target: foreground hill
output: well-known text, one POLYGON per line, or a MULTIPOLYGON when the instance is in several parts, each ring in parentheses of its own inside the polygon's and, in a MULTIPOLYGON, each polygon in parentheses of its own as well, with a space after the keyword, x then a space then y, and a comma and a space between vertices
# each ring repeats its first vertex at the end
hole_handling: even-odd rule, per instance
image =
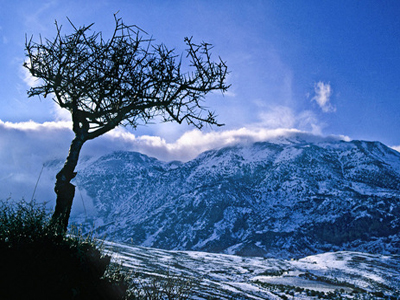
POLYGON ((189 162, 163 162, 135 152, 117 152, 83 164, 77 178, 78 186, 92 198, 97 211, 94 217, 85 216, 87 225, 113 240, 166 249, 185 250, 197 250, 232 254, 290 258, 331 251, 345 250, 375 253, 400 253, 400 154, 378 142, 353 141, 349 142, 328 139, 308 140, 295 136, 288 139, 235 146, 206 152, 189 162))
POLYGON ((172 292, 188 296, 190 299, 251 299, 255 300, 276 299, 396 299, 400 296, 400 256, 375 255, 348 251, 327 253, 307 257, 296 260, 288 260, 257 258, 247 258, 231 255, 217 254, 188 251, 170 251, 158 249, 124 245, 105 242, 105 249, 120 263, 133 273, 142 293, 147 285, 154 293, 154 289, 166 293, 172 292))

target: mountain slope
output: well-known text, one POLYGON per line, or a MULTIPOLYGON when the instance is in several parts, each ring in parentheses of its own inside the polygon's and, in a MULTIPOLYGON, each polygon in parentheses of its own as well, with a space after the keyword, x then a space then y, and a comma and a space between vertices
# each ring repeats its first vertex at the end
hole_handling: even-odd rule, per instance
POLYGON ((103 157, 82 167, 78 174, 79 187, 85 189, 87 194, 94 199, 98 214, 86 224, 96 224, 96 231, 118 241, 132 242, 141 245, 167 249, 196 250, 247 255, 259 255, 277 257, 296 257, 334 250, 366 251, 376 253, 400 253, 400 154, 378 142, 321 140, 310 142, 299 137, 290 139, 236 146, 205 152, 195 159, 186 163, 174 162, 165 163, 138 153, 130 152, 118 152, 103 157))

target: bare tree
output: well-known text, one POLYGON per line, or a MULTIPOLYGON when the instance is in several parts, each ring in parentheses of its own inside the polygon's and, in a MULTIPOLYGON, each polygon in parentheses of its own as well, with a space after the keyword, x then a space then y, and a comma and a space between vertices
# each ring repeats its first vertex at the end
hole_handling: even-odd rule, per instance
POLYGON ((62 233, 66 231, 75 190, 75 186, 70 182, 76 175, 75 169, 82 146, 87 141, 95 138, 121 125, 132 125, 135 129, 138 124, 145 124, 157 117, 161 117, 163 121, 186 122, 200 128, 205 124, 213 124, 219 126, 214 113, 203 107, 204 95, 217 90, 224 92, 230 87, 226 84, 227 66, 220 58, 215 63, 211 59, 211 45, 207 43, 195 44, 190 37, 184 39, 187 46, 186 55, 177 55, 163 44, 155 45, 151 38, 144 38, 147 34, 138 27, 125 25, 122 19, 115 16, 115 29, 111 38, 105 41, 101 32, 91 32, 92 25, 77 28, 70 22, 73 28, 73 34, 61 35, 61 27, 55 22, 57 33, 54 40, 47 39, 36 42, 27 38, 25 45, 27 59, 24 65, 34 77, 40 79, 40 84, 28 90, 28 96, 49 95, 61 107, 69 110, 72 116, 74 137, 65 164, 56 177, 55 191, 57 195, 56 206, 52 221, 62 233), (183 71, 182 62, 184 58, 188 60, 187 71, 183 71))

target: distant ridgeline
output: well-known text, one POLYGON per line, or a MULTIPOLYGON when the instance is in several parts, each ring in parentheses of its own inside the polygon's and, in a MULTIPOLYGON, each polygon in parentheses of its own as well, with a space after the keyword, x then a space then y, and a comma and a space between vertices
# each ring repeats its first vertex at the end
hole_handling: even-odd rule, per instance
POLYGON ((93 200, 98 213, 94 216, 75 217, 74 221, 81 224, 84 219, 86 228, 93 229, 101 236, 105 234, 108 239, 165 249, 196 250, 244 255, 288 258, 339 250, 350 250, 377 253, 400 253, 400 154, 378 142, 324 140, 311 142, 298 139, 240 145, 206 152, 186 163, 174 162, 166 163, 135 152, 117 152, 83 164, 77 178, 79 185, 93 200))

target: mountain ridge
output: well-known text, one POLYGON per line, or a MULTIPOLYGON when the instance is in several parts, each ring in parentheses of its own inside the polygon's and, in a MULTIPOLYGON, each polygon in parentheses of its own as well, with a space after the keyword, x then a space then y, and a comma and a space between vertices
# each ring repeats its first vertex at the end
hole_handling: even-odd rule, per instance
POLYGON ((189 162, 163 162, 140 153, 130 152, 117 152, 100 158, 81 167, 78 173, 79 186, 93 199, 98 214, 85 223, 100 234, 106 234, 117 241, 132 242, 139 245, 179 250, 196 250, 244 255, 258 255, 272 257, 296 257, 329 251, 348 250, 382 253, 400 253, 400 230, 400 153, 378 142, 354 141, 344 141, 328 139, 311 142, 298 137, 274 142, 260 142, 237 145, 204 152, 189 162))

